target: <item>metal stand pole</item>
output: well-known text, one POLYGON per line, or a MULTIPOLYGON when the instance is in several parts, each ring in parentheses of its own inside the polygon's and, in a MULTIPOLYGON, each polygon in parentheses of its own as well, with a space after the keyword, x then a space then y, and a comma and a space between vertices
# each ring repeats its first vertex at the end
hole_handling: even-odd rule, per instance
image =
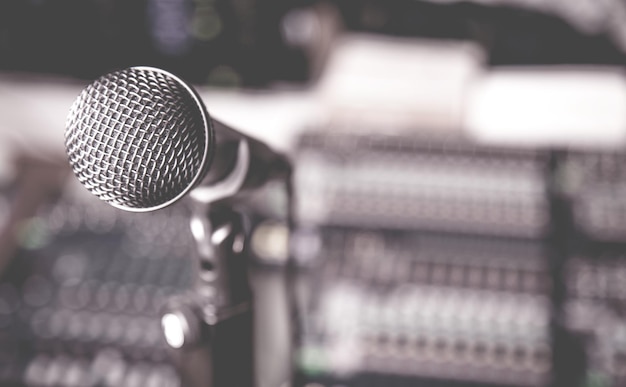
POLYGON ((162 315, 162 324, 166 340, 171 348, 185 386, 238 387, 250 387, 254 385, 253 336, 253 302, 248 276, 248 260, 246 235, 242 215, 228 206, 206 205, 198 208, 192 216, 191 225, 196 242, 198 255, 197 282, 189 294, 170 300, 162 315))

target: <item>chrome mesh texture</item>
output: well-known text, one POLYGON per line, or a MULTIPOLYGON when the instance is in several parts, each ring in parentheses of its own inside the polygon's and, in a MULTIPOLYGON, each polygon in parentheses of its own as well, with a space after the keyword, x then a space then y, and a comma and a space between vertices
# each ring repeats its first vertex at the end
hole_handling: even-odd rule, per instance
POLYGON ((84 89, 72 106, 66 123, 65 144, 70 163, 78 179, 88 190, 101 199, 117 207, 132 210, 147 210, 159 207, 176 198, 190 188, 205 167, 203 160, 208 142, 206 140, 211 134, 203 118, 203 108, 196 101, 192 92, 176 78, 166 73, 147 68, 129 68, 103 76, 84 89))

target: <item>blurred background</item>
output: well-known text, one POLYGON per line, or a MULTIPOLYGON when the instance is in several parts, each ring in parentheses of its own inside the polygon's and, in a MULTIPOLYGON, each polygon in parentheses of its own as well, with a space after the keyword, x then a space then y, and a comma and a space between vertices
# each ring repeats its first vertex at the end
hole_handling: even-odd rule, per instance
POLYGON ((104 73, 136 64, 168 69, 196 86, 212 117, 264 141, 294 162, 295 219, 287 228, 285 191, 272 185, 249 205, 252 280, 258 314, 256 329, 258 387, 299 386, 568 386, 604 387, 626 385, 626 173, 622 166, 626 158, 626 1, 620 0, 8 0, 0 1, 0 386, 183 386, 162 337, 159 310, 168 297, 189 291, 195 278, 188 209, 185 202, 152 214, 127 214, 91 198, 74 179, 65 159, 63 131, 68 109, 83 87, 104 73), (284 280, 289 251, 298 269, 295 288, 284 280))

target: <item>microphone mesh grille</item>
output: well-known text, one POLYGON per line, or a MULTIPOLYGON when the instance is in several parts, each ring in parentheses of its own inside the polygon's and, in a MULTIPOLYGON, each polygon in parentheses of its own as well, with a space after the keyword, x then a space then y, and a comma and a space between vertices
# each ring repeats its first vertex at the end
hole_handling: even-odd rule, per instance
POLYGON ((147 68, 130 68, 103 76, 84 89, 72 106, 66 124, 66 148, 70 163, 79 181, 91 192, 103 200, 117 207, 130 210, 148 210, 157 208, 173 200, 191 188, 205 168, 209 131, 208 114, 205 122, 204 110, 190 90, 181 81, 167 73, 147 68))

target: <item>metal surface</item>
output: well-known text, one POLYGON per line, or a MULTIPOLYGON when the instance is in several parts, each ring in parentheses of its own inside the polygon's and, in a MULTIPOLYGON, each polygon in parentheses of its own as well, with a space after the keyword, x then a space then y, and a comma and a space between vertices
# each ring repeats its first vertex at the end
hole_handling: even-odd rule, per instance
POLYGON ((209 116, 199 97, 184 81, 165 71, 147 67, 133 67, 103 76, 84 89, 72 106, 67 121, 65 136, 69 160, 78 179, 90 192, 117 208, 138 212, 155 210, 166 206, 180 199, 202 179, 211 162, 214 144, 214 135, 209 116))
POLYGON ((223 206, 213 203, 210 208, 205 205, 198 206, 192 215, 191 230, 196 243, 199 261, 196 270, 197 274, 195 287, 183 297, 170 299, 161 319, 163 332, 176 360, 181 377, 187 386, 254 386, 254 304, 249 279, 249 257, 245 248, 245 224, 242 214, 234 210, 228 205, 223 206))
POLYGON ((248 172, 250 163, 250 152, 249 145, 247 140, 240 140, 238 146, 237 157, 235 165, 231 172, 223 179, 215 183, 205 186, 200 186, 190 192, 190 197, 197 202, 207 204, 215 202, 222 199, 230 197, 236 194, 244 184, 246 176, 248 172))

